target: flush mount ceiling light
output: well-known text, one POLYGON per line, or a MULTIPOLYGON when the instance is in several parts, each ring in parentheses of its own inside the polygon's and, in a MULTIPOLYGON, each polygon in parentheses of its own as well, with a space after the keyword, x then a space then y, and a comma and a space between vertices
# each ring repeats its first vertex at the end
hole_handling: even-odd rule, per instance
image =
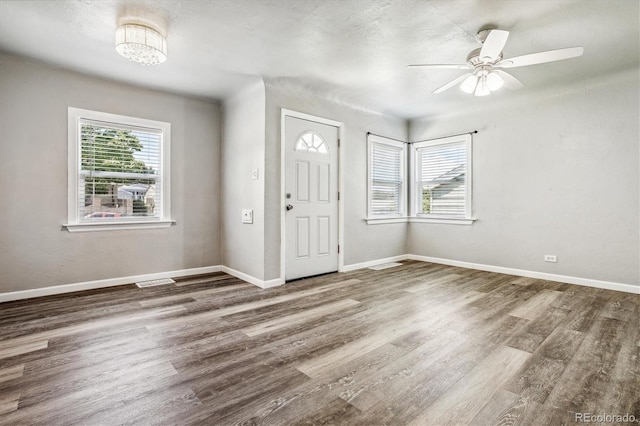
POLYGON ((117 26, 115 42, 116 51, 125 58, 146 65, 153 65, 165 62, 167 58, 167 51, 166 38, 158 31, 148 26, 135 23, 128 23, 117 26))

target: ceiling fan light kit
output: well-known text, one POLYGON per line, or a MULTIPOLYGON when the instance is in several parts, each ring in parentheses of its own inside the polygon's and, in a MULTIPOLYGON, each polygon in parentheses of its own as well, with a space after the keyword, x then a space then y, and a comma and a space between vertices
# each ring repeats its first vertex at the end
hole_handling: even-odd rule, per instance
POLYGON ((490 91, 494 91, 499 89, 504 86, 504 81, 500 75, 495 72, 491 72, 491 73, 487 75, 487 84, 490 91))
POLYGON ((487 67, 479 67, 461 83, 460 88, 463 92, 477 96, 488 96, 490 93, 499 89, 504 86, 504 80, 497 72, 492 70, 487 67))
POLYGON ((476 39, 483 44, 482 48, 474 50, 468 54, 466 64, 421 64, 409 65, 409 67, 419 67, 435 69, 464 69, 472 71, 451 81, 435 89, 433 93, 438 94, 458 84, 463 92, 477 96, 486 96, 504 86, 512 90, 516 90, 524 86, 518 79, 501 69, 518 67, 557 61, 577 57, 583 54, 583 47, 575 47, 541 52, 503 59, 503 50, 509 35, 508 31, 491 28, 483 28, 476 34, 476 39))
POLYGON ((486 96, 490 94, 490 92, 489 88, 487 84, 487 80, 486 76, 480 76, 482 77, 478 78, 478 83, 475 89, 474 94, 476 96, 486 96))
POLYGON ((478 78, 475 74, 471 74, 461 83, 460 88, 462 91, 469 94, 474 93, 475 90, 478 82, 478 78))

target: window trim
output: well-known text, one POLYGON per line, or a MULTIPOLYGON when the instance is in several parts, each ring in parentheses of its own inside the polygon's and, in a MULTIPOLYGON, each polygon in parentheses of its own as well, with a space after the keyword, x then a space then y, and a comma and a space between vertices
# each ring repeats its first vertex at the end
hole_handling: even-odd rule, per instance
POLYGON ((409 217, 408 222, 411 223, 427 223, 442 224, 465 225, 472 225, 478 218, 471 218, 467 219, 463 218, 434 218, 418 217, 412 216, 414 217, 409 217))
POLYGON ((365 219, 368 224, 397 223, 407 221, 407 143, 402 142, 372 134, 368 134, 367 141, 367 216, 365 219), (374 144, 384 145, 401 148, 402 170, 402 186, 400 192, 401 197, 400 206, 400 212, 395 214, 389 214, 383 215, 371 213, 372 189, 372 161, 371 163, 372 148, 374 144))
POLYGON ((472 140, 471 134, 464 134, 454 136, 439 138, 427 141, 412 143, 410 151, 410 162, 412 170, 410 186, 411 200, 411 214, 409 222, 421 222, 430 223, 453 224, 470 225, 476 220, 473 216, 473 173, 472 140), (465 194, 465 213, 464 217, 458 216, 425 214, 419 213, 421 198, 418 193, 420 186, 418 183, 418 157, 417 153, 418 149, 429 146, 433 146, 451 144, 457 142, 464 142, 466 149, 465 194))
POLYGON ((67 223, 62 226, 70 232, 102 231, 126 229, 151 228, 166 228, 176 223, 171 217, 171 202, 170 198, 171 190, 170 180, 171 176, 170 160, 171 146, 171 124, 164 122, 77 108, 68 107, 68 202, 67 223), (78 199, 78 178, 80 171, 81 143, 80 133, 82 120, 100 121, 111 124, 160 130, 162 134, 162 140, 160 150, 162 169, 161 179, 162 197, 162 210, 159 218, 148 217, 137 219, 130 218, 122 221, 110 221, 106 223, 94 222, 80 222, 78 199))

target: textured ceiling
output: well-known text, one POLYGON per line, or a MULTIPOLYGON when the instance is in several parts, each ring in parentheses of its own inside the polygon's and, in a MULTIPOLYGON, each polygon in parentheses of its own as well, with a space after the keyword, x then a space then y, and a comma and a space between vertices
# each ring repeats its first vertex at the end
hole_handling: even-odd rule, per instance
POLYGON ((224 99, 255 78, 289 78, 343 102, 405 118, 411 118, 455 109, 471 102, 479 104, 520 96, 543 87, 568 84, 639 65, 639 0, 480 0, 476 1, 330 0, 269 0, 95 1, 88 0, 24 1, 0 1, 0 50, 38 59, 69 69, 149 87, 215 99, 224 99), (527 87, 517 92, 502 91, 487 98, 475 98, 453 89, 438 95, 431 94, 432 90, 459 75, 462 71, 407 69, 405 65, 413 63, 462 63, 471 49, 479 47, 474 35, 479 28, 489 24, 511 31, 504 52, 505 57, 567 47, 584 46, 584 57, 511 70, 527 87), (114 50, 114 35, 117 21, 128 14, 165 25, 167 31, 169 55, 166 63, 152 67, 144 67, 120 57, 114 50))

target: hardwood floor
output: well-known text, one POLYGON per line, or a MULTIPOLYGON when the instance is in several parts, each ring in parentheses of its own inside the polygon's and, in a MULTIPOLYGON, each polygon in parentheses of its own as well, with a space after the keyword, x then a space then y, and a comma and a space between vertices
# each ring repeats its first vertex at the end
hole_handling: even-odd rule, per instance
POLYGON ((573 424, 577 413, 640 416, 640 296, 585 287, 406 260, 402 266, 377 271, 361 270, 298 281, 265 291, 223 273, 181 279, 175 284, 140 289, 133 285, 0 304, 0 424, 85 425, 138 424, 274 424, 416 425, 573 424))

